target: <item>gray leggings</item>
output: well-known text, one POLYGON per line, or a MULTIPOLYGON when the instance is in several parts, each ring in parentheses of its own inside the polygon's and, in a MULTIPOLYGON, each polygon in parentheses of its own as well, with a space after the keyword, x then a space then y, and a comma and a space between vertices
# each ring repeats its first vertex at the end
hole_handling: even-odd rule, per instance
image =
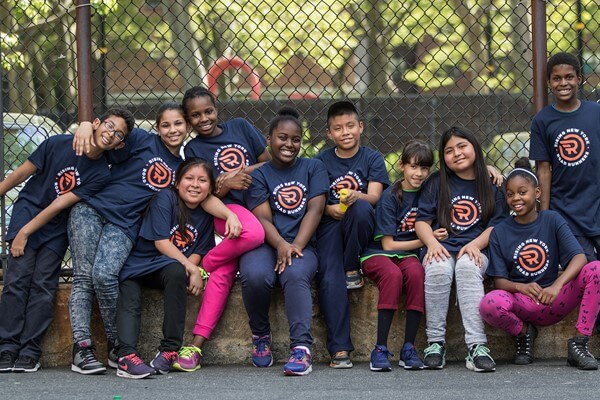
POLYGON ((479 304, 484 295, 483 282, 483 276, 488 264, 488 259, 483 255, 483 267, 477 267, 474 262, 470 260, 468 255, 464 255, 458 260, 454 259, 457 255, 453 254, 450 258, 443 261, 433 261, 425 266, 425 284, 426 330, 428 342, 445 342, 446 322, 449 305, 450 292, 453 279, 455 276, 457 291, 457 298, 460 309, 465 335, 465 341, 468 347, 476 344, 487 343, 484 324, 479 311, 479 304))

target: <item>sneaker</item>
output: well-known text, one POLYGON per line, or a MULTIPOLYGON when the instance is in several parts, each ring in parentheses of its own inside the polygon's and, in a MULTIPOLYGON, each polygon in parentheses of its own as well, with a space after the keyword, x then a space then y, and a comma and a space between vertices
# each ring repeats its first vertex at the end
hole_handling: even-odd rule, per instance
POLYGON ((260 336, 252 335, 252 340, 253 348, 251 358, 252 363, 255 367, 259 367, 263 368, 272 366, 273 362, 273 358, 271 350, 271 335, 260 336))
POLYGON ((428 369, 442 369, 445 365, 445 359, 446 351, 444 343, 438 342, 432 342, 424 351, 424 367, 428 369))
POLYGON ((528 328, 527 333, 515 337, 516 346, 516 350, 514 360, 514 364, 521 365, 525 365, 530 364, 534 361, 533 350, 534 346, 534 342, 537 336, 537 329, 533 324, 528 324, 528 328))
POLYGON ((354 271, 350 271, 346 272, 346 285, 347 289, 358 289, 363 287, 364 283, 363 279, 359 271, 357 270, 352 270, 354 271))
POLYGON ((18 355, 17 354, 10 351, 2 351, 0 354, 0 373, 3 372, 12 372, 15 363, 18 357, 18 355))
POLYGON ((133 353, 122 357, 120 357, 118 361, 117 376, 125 378, 136 379, 142 379, 155 374, 155 369, 145 364, 141 358, 137 354, 133 353))
POLYGON ((87 375, 90 374, 102 374, 106 372, 106 369, 102 363, 98 361, 94 353, 95 349, 90 339, 86 339, 73 345, 73 360, 71 368, 72 371, 87 375))
POLYGON ((574 337, 568 340, 568 354, 567 361, 568 365, 574 366, 581 370, 598 370, 598 362, 590 352, 587 347, 588 341, 588 337, 584 336, 580 336, 578 337, 574 337))
POLYGON ((191 345, 181 347, 175 360, 172 367, 175 370, 187 372, 192 372, 197 370, 201 368, 201 363, 202 353, 201 348, 191 345))
POLYGON ((490 351, 486 344, 474 344, 470 349, 466 358, 466 368, 473 371, 478 372, 494 372, 496 368, 495 362, 491 356, 490 351))
POLYGON ((109 339, 107 343, 108 354, 107 355, 108 366, 114 369, 118 369, 118 357, 117 353, 118 347, 118 339, 114 338, 116 339, 109 339))
POLYGON ((16 373, 26 372, 30 373, 31 372, 35 372, 39 370, 41 366, 38 359, 27 356, 19 356, 14 365, 12 371, 16 373))
POLYGON ((168 374, 171 369, 173 363, 178 355, 178 351, 158 351, 154 358, 150 363, 150 366, 158 373, 163 374, 168 374))
POLYGON ((419 357, 417 351, 415 347, 412 343, 405 343, 401 351, 400 356, 399 366, 404 367, 404 369, 413 370, 422 370, 424 367, 422 360, 419 357))
POLYGON ((376 345, 374 349, 372 350, 370 360, 370 367, 371 371, 384 372, 391 371, 391 364, 388 358, 393 355, 387 348, 386 346, 376 345))
POLYGON ((349 357, 349 352, 344 350, 345 351, 340 351, 335 353, 334 358, 333 356, 330 363, 330 367, 336 369, 348 369, 353 367, 353 364, 349 357))
POLYGON ((312 365, 311 356, 307 348, 302 346, 297 346, 292 349, 288 362, 284 365, 284 374, 290 376, 301 376, 309 374, 312 370, 312 365))

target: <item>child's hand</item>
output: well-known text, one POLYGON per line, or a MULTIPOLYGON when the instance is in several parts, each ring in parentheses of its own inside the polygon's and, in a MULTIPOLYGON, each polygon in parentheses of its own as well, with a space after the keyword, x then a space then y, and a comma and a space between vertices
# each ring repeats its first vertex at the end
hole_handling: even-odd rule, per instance
POLYGON ((11 255, 15 258, 19 257, 24 255, 24 251, 27 243, 29 234, 27 234, 22 228, 16 236, 12 242, 10 252, 11 250, 11 255))
POLYGON ((439 241, 443 241, 447 239, 448 237, 448 233, 446 229, 444 228, 439 228, 433 231, 433 233, 434 237, 439 241))
POLYGON ((353 190, 349 189, 347 194, 342 202, 348 206, 348 207, 355 203, 360 197, 360 192, 353 190))
POLYGON ((426 266, 431 263, 435 260, 436 262, 443 261, 450 258, 450 254, 447 249, 446 249, 436 240, 435 245, 427 247, 427 252, 425 256, 423 261, 423 265, 426 266))
POLYGON ((74 135, 73 144, 73 150, 75 150, 77 156, 80 156, 90 151, 92 146, 94 147, 96 146, 93 140, 93 126, 91 122, 85 121, 80 123, 80 124, 74 135))
POLYGON ((245 166, 243 165, 238 169, 225 173, 221 174, 217 179, 217 188, 225 187, 230 189, 241 190, 247 190, 252 182, 252 178, 249 174, 245 172, 245 166))
POLYGON ((338 220, 342 220, 344 216, 344 213, 340 211, 340 209, 339 204, 334 204, 332 205, 328 205, 326 206, 327 214, 328 215, 334 219, 338 220))
POLYGON ((504 180, 504 178, 500 171, 495 167, 494 166, 486 165, 490 177, 492 181, 497 187, 501 187, 502 184, 504 180))
POLYGON ((542 290, 538 283, 534 282, 533 282, 525 284, 521 284, 517 287, 519 292, 529 297, 537 304, 539 304, 539 295, 541 294, 542 290))
POLYGON ((190 263, 190 264, 185 266, 188 277, 188 282, 187 287, 188 293, 195 296, 199 296, 203 290, 203 281, 198 267, 190 263))
POLYGON ((544 288, 542 288, 540 293, 538 296, 539 302, 546 305, 551 305, 558 295, 560 293, 561 287, 555 283, 554 284, 548 287, 544 288))
POLYGON ((483 263, 483 259, 481 251, 478 247, 471 242, 462 247, 457 255, 457 259, 460 259, 464 254, 468 255, 470 260, 474 262, 477 267, 481 267, 483 263))
POLYGON ((225 230, 224 235, 232 239, 239 237, 242 231, 242 225, 235 213, 231 212, 229 216, 226 220, 225 230))
POLYGON ((277 247, 277 261, 274 270, 279 274, 283 273, 286 267, 292 265, 292 257, 302 257, 302 251, 296 245, 288 243, 289 242, 281 241, 277 247))

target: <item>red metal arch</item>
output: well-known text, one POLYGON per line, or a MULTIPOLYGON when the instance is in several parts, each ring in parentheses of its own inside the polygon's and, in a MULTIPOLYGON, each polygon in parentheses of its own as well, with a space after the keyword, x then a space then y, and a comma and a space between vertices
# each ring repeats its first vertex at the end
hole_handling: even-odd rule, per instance
POLYGON ((247 74, 246 80, 250 85, 252 89, 250 95, 251 99, 256 101, 260 99, 262 90, 259 76, 248 63, 239 57, 235 56, 230 58, 223 56, 216 60, 213 66, 209 69, 207 78, 208 88, 215 96, 218 95, 218 91, 217 80, 224 71, 231 69, 239 69, 247 74))

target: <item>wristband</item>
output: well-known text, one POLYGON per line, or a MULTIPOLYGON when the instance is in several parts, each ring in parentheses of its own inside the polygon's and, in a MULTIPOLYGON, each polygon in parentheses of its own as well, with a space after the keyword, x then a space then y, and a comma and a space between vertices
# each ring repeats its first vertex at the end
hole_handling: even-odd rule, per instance
POLYGON ((198 269, 200 273, 201 277, 203 280, 207 280, 209 277, 209 275, 205 269, 200 266, 198 266, 198 269))

